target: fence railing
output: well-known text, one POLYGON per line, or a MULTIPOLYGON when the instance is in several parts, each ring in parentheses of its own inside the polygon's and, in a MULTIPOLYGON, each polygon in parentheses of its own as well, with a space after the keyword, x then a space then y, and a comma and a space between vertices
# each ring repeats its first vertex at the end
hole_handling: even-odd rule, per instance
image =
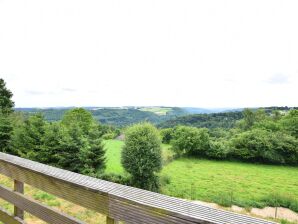
POLYGON ((274 223, 268 221, 199 205, 180 199, 110 182, 78 174, 7 154, 0 152, 0 173, 14 179, 14 189, 10 189, 4 186, 0 185, 0 198, 5 200, 14 205, 14 214, 8 214, 5 210, 0 209, 0 221, 9 224, 17 224, 24 223, 24 211, 25 211, 48 223, 57 224, 78 224, 83 222, 40 203, 24 195, 24 183, 69 201, 107 216, 106 223, 111 224, 120 221, 127 223, 146 223, 150 224, 159 223, 165 223, 188 224, 192 223, 213 224, 224 224, 228 223, 243 224, 263 224, 274 223))

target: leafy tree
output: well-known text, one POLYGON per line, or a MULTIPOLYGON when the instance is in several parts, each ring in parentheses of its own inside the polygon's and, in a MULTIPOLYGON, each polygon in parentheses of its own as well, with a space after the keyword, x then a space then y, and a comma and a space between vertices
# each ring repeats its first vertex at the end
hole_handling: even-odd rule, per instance
POLYGON ((91 128, 95 121, 90 112, 82 108, 77 108, 70 110, 65 113, 62 120, 62 124, 67 127, 71 126, 74 122, 78 124, 79 128, 83 131, 83 134, 88 134, 88 132, 91 128))
POLYGON ((172 143, 173 149, 182 154, 199 155, 206 155, 206 151, 209 149, 210 145, 208 130, 203 128, 199 129, 199 128, 184 126, 178 126, 174 131, 172 143))
POLYGON ((250 129, 253 125, 255 121, 256 120, 255 115, 253 111, 249 109, 244 109, 243 113, 244 119, 243 118, 244 124, 244 129, 250 129))
POLYGON ((173 132, 174 132, 173 128, 164 128, 166 129, 161 129, 160 132, 160 134, 162 138, 162 142, 166 144, 169 144, 173 137, 173 132))
POLYGON ((127 172, 131 174, 132 180, 132 184, 137 187, 148 190, 157 191, 158 189, 158 178, 156 175, 157 172, 161 170, 162 165, 161 152, 161 144, 160 137, 158 131, 154 126, 149 123, 142 123, 132 126, 127 129, 126 133, 125 144, 122 151, 121 161, 123 166, 127 172))
POLYGON ((287 132, 291 135, 295 137, 296 138, 298 138, 298 110, 291 110, 286 116, 282 117, 279 121, 280 124, 282 129, 287 132))
POLYGON ((213 159, 226 159, 228 152, 228 150, 226 142, 224 141, 216 140, 218 141, 212 141, 210 142, 210 146, 208 150, 206 152, 206 156, 213 159))
POLYGON ((252 130, 241 133, 232 138, 230 143, 231 149, 229 153, 232 157, 244 160, 255 162, 280 163, 281 164, 298 164, 298 141, 294 137, 282 132, 273 132, 262 129, 252 129, 252 130))

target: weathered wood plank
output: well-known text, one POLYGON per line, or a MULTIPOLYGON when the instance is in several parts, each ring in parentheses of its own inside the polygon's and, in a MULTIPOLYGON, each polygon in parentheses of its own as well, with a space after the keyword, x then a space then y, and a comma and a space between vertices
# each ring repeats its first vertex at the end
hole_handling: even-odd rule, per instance
MULTIPOLYGON (((24 183, 21 182, 17 180, 14 180, 14 191, 18 192, 22 194, 24 194, 24 183)), ((14 216, 15 216, 23 220, 24 218, 24 211, 16 206, 14 206, 14 216)))
POLYGON ((2 153, 0 153, 0 172, 14 179, 21 181, 45 191, 85 207, 102 213, 116 220, 122 220, 126 223, 211 223, 256 224, 263 224, 274 223, 268 221, 251 217, 211 208, 205 206, 199 205, 180 199, 159 194, 131 187, 121 185, 93 178, 56 168, 28 160, 2 153))
POLYGON ((83 222, 76 219, 68 215, 64 214, 49 207, 33 200, 26 197, 22 194, 15 192, 10 189, 0 185, 0 196, 5 200, 15 205, 21 209, 47 222, 47 223, 54 224, 83 224, 83 222))
POLYGON ((18 217, 14 217, 8 213, 8 212, 3 209, 0 208, 0 221, 1 221, 6 224, 25 224, 25 222, 19 218, 18 217))
POLYGON ((108 199, 107 194, 94 190, 93 191, 85 187, 79 186, 70 182, 42 174, 28 169, 24 169, 18 166, 13 165, 8 163, 3 163, 0 159, 0 173, 22 182, 26 183, 32 186, 44 191, 52 194, 69 201, 95 211, 105 214, 107 214, 108 208, 108 199))

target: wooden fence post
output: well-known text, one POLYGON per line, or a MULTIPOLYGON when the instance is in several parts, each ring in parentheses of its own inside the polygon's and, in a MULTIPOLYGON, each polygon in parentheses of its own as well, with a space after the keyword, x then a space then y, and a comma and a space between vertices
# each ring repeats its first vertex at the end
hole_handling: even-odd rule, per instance
POLYGON ((106 222, 108 224, 116 224, 116 221, 108 216, 107 215, 106 222))
MULTIPOLYGON (((21 181, 14 180, 14 191, 19 193, 24 194, 24 183, 20 182, 21 181)), ((14 216, 15 216, 23 220, 24 218, 24 211, 15 206, 14 207, 14 216)))

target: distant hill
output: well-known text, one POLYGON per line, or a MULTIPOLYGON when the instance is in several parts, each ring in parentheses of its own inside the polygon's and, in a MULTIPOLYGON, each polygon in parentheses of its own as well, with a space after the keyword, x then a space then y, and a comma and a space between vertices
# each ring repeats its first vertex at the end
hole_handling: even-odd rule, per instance
MULTIPOLYGON (((242 118, 242 108, 237 109, 229 108, 209 109, 189 107, 165 107, 161 106, 141 107, 127 106, 125 107, 84 107, 85 109, 90 111, 97 120, 102 123, 119 127, 125 126, 144 121, 149 121, 161 127, 172 127, 178 125, 189 125, 199 127, 213 128, 218 127, 228 128, 232 127, 236 121, 242 118)), ((26 114, 38 113, 42 113, 47 121, 57 121, 61 120, 65 112, 75 107, 58 107, 56 108, 15 108, 15 110, 20 111, 26 114)), ((268 112, 275 110, 286 111, 292 108, 288 107, 267 107, 263 109, 268 112)), ((255 110, 258 108, 253 108, 251 109, 255 110)))
MULTIPOLYGON (((97 120, 102 123, 105 124, 121 127, 140 122, 144 121, 148 121, 156 124, 164 121, 184 115, 188 114, 183 108, 173 107, 132 107, 84 107, 85 109, 90 111, 97 120)), ((42 113, 47 121, 57 121, 61 120, 65 112, 70 109, 75 107, 67 107, 65 108, 15 108, 16 111, 20 111, 26 114, 42 113)))
POLYGON ((174 119, 170 119, 159 124, 157 125, 161 128, 176 127, 174 126, 181 125, 193 126, 196 127, 203 128, 203 127, 212 129, 213 128, 233 128, 237 120, 239 120, 243 118, 242 112, 241 111, 239 112, 226 112, 222 113, 200 114, 196 114, 178 117, 174 119))
MULTIPOLYGON (((242 115, 243 108, 235 109, 217 109, 220 111, 222 110, 223 112, 218 112, 208 113, 208 110, 200 109, 195 107, 195 110, 189 110, 193 112, 197 111, 201 111, 201 114, 193 114, 181 116, 171 119, 169 119, 158 124, 159 127, 162 128, 174 127, 178 125, 182 125, 193 126, 201 128, 207 128, 211 129, 216 128, 230 128, 234 127, 237 121, 243 118, 243 113, 242 115)), ((276 110, 284 112, 288 111, 292 109, 297 109, 297 107, 265 107, 261 108, 249 108, 253 110, 263 109, 267 113, 271 113, 276 110)), ((209 111, 217 111, 215 109, 209 111)))

